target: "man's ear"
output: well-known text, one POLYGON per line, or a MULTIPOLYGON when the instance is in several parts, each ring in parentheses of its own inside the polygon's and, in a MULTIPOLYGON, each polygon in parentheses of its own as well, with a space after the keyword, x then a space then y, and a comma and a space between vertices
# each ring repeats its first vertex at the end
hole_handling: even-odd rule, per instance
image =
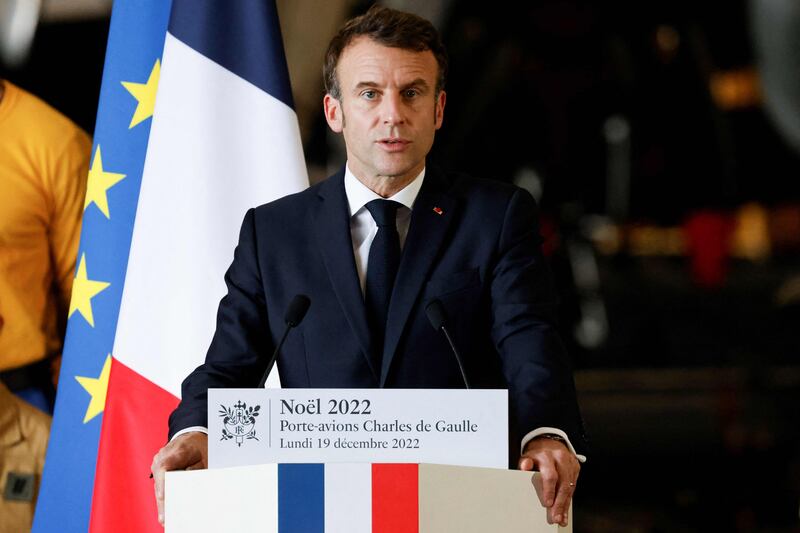
POLYGON ((438 93, 435 109, 435 128, 436 130, 440 129, 443 123, 444 110, 446 101, 446 94, 444 90, 443 90, 438 93))
POLYGON ((325 117, 328 124, 332 131, 336 133, 341 133, 343 128, 343 115, 340 101, 329 94, 325 94, 323 101, 325 117))

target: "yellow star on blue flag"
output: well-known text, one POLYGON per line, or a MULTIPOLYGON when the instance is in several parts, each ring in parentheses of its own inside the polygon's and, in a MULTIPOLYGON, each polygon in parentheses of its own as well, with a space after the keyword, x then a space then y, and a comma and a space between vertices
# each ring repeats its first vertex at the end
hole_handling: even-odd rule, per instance
POLYGON ((78 271, 73 281, 73 286, 68 317, 71 317, 77 310, 91 326, 94 327, 94 321, 91 299, 111 285, 110 283, 88 279, 85 254, 83 254, 80 261, 78 271))
POLYGON ((87 190, 84 203, 84 210, 93 202, 108 220, 110 216, 107 194, 107 190, 126 177, 125 174, 109 172, 104 170, 100 145, 98 144, 96 148, 95 153, 89 173, 87 184, 87 190))
POLYGON ((106 359, 99 376, 96 378, 80 376, 74 376, 79 383, 89 394, 91 398, 84 417, 83 423, 85 424, 98 415, 103 412, 105 406, 111 365, 111 357, 109 353, 106 359))
POLYGON ((126 82, 126 81, 121 82, 125 88, 138 102, 137 106, 129 126, 129 130, 153 115, 160 73, 160 60, 157 59, 152 69, 148 79, 145 83, 126 82))

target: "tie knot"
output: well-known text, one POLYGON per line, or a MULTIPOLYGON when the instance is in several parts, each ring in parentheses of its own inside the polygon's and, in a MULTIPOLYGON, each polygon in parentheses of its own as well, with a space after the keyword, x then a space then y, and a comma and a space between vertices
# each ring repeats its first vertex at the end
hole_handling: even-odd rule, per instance
POLYGON ((389 226, 396 227, 396 214, 398 209, 401 205, 400 203, 390 200, 377 199, 367 203, 365 206, 372 216, 378 226, 389 226))

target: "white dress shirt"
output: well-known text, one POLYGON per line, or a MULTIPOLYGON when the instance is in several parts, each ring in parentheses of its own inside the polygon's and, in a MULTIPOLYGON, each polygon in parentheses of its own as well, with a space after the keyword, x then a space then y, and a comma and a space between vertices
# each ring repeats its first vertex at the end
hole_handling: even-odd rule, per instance
MULTIPOLYGON (((365 206, 369 202, 382 197, 367 187, 353 175, 348 166, 345 167, 344 186, 349 208, 351 235, 356 266, 363 296, 365 289, 367 266, 370 247, 377 233, 378 227, 372 216, 365 206)), ((425 168, 417 177, 403 189, 386 200, 393 200, 403 206, 397 209, 396 220, 401 250, 403 249, 408 232, 413 205, 420 190, 425 176, 425 168)))

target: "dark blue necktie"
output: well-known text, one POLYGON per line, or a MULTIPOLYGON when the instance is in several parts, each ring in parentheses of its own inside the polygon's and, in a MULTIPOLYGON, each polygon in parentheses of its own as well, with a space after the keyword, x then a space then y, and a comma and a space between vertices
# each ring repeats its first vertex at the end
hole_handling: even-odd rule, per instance
POLYGON ((378 371, 380 372, 387 319, 391 295, 399 265, 401 253, 399 236, 396 224, 396 213, 401 204, 390 200, 377 199, 369 202, 365 205, 378 226, 378 230, 369 250, 365 291, 365 301, 368 319, 373 341, 374 356, 378 371))

